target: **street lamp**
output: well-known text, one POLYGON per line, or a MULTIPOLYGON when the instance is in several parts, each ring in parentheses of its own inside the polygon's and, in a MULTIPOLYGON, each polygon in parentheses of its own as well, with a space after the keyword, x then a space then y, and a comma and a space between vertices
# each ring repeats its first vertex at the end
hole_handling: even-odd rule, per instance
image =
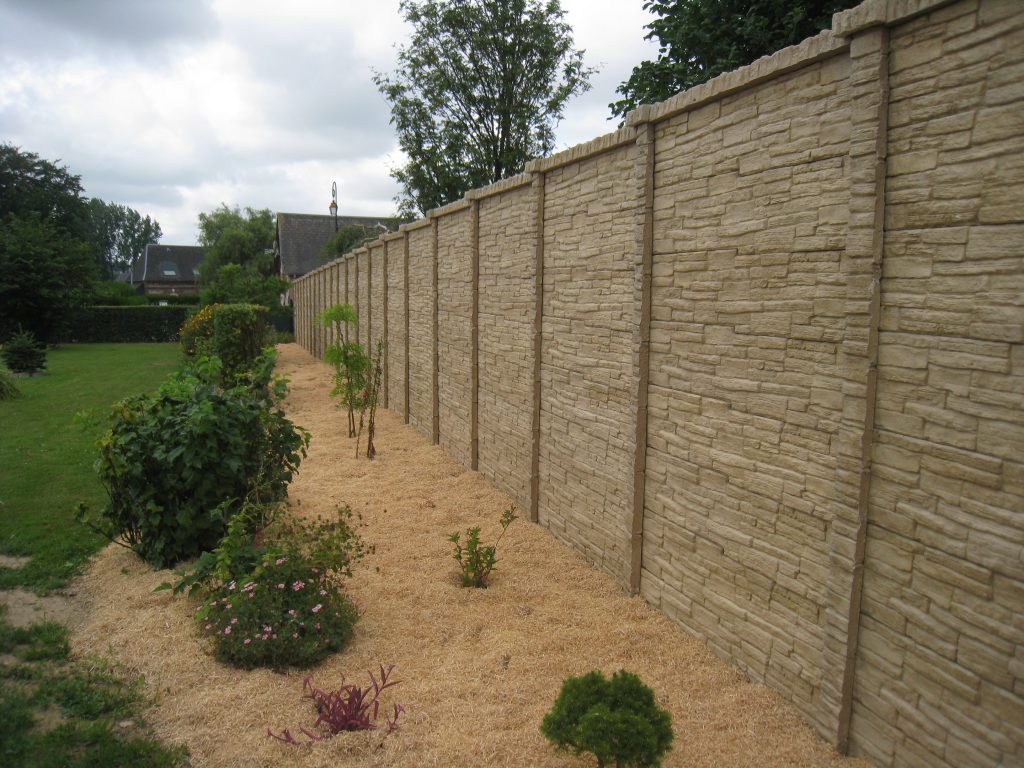
POLYGON ((338 230, 338 226, 337 213, 338 209, 337 200, 337 187, 336 182, 332 182, 332 200, 330 204, 329 209, 334 220, 334 227, 336 233, 338 230))

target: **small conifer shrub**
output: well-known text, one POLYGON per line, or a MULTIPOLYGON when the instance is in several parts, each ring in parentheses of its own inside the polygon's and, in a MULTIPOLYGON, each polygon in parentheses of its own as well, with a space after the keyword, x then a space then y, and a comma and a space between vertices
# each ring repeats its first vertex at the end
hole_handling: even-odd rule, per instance
POLYGON ((46 369, 46 348, 38 342, 33 334, 28 331, 21 330, 5 343, 1 354, 4 364, 12 371, 20 373, 32 373, 46 369))
POLYGON ((571 749, 578 755, 587 752, 596 755, 598 767, 613 766, 617 768, 658 768, 662 757, 668 750, 673 739, 670 714, 656 705, 653 691, 634 674, 621 670, 608 679, 599 671, 566 679, 552 709, 543 719, 541 731, 558 749, 571 749))

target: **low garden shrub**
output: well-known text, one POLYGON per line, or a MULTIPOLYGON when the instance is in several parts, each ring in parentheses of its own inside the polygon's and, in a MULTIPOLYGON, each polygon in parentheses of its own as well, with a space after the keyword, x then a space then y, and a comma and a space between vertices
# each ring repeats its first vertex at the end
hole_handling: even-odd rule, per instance
MULTIPOLYGON (((313 728, 323 725, 330 735, 351 731, 376 730, 380 709, 380 694, 400 681, 388 680, 394 666, 379 666, 379 678, 369 671, 371 683, 366 687, 343 683, 336 691, 326 691, 316 688, 310 676, 304 679, 304 696, 313 700, 318 716, 313 728)), ((403 706, 393 703, 393 717, 384 716, 388 732, 398 729, 397 721, 400 714, 405 711, 403 706)), ((268 735, 287 743, 297 745, 301 743, 286 729, 278 736, 268 729, 268 735)), ((301 726, 300 731, 312 742, 323 741, 324 737, 301 726)))
POLYGON ((228 378, 238 375, 250 369, 264 348, 267 337, 267 309, 263 306, 251 304, 225 304, 219 306, 213 313, 212 353, 221 359, 224 367, 223 374, 228 378))
POLYGON ((243 580, 234 580, 213 591, 212 596, 199 610, 197 618, 206 634, 212 639, 214 656, 220 660, 242 668, 265 667, 279 668, 291 666, 305 667, 342 648, 350 638, 359 610, 328 574, 303 557, 283 555, 263 562, 243 580))
POLYGON ((180 329, 179 338, 184 354, 188 357, 194 359, 202 355, 209 355, 212 351, 213 321, 214 313, 220 304, 210 304, 203 307, 186 319, 180 329))
POLYGON ((282 499, 308 445, 309 434, 288 420, 279 406, 287 387, 282 380, 270 380, 273 352, 269 351, 259 360, 256 371, 245 381, 230 387, 221 387, 222 370, 217 358, 202 358, 194 365, 171 376, 155 393, 129 397, 114 406, 111 427, 98 443, 97 471, 110 499, 99 518, 91 519, 83 509, 79 516, 113 540, 126 544, 156 567, 165 567, 214 548, 225 533, 229 519, 247 501, 259 503, 282 499))
POLYGON ((670 714, 656 705, 653 691, 634 674, 621 670, 608 679, 598 671, 566 679, 551 711, 544 717, 541 727, 542 734, 559 749, 572 749, 577 755, 587 752, 596 755, 598 767, 614 765, 618 768, 657 768, 673 739, 670 714))
POLYGON ((35 336, 29 331, 21 330, 14 334, 3 346, 0 356, 7 367, 12 371, 22 373, 32 373, 45 369, 46 365, 46 351, 44 346, 36 340, 35 336))
POLYGON ((514 505, 504 512, 500 521, 502 531, 494 545, 484 546, 480 544, 480 527, 467 528, 465 546, 461 541, 460 533, 456 532, 450 534, 449 539, 455 546, 453 557, 461 567, 460 580, 461 586, 466 587, 486 588, 489 575, 496 564, 496 552, 497 546, 510 524, 517 518, 514 505))
POLYGON ((340 507, 334 519, 308 522, 291 518, 280 504, 268 511, 265 505, 247 504, 230 519, 227 532, 213 552, 204 553, 191 567, 179 570, 176 584, 165 583, 159 588, 173 588, 175 593, 200 591, 207 596, 196 617, 203 632, 211 638, 213 654, 221 660, 239 667, 305 667, 346 645, 359 612, 341 590, 340 577, 351 577, 353 563, 362 557, 366 550, 352 523, 352 513, 349 507, 340 507))
POLYGON ((0 401, 12 399, 21 393, 17 386, 15 377, 10 369, 5 364, 0 364, 0 401))

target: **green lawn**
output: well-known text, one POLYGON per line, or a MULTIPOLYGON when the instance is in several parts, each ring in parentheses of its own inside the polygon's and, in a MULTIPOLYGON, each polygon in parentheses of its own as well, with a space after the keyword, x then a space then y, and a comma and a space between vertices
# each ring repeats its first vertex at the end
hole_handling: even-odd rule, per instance
POLYGON ((63 586, 106 541, 74 520, 74 511, 80 501, 95 509, 104 504, 106 496, 94 473, 95 442, 105 429, 110 405, 124 396, 154 390, 181 362, 180 346, 173 344, 94 344, 64 346, 49 352, 46 375, 17 380, 22 396, 0 403, 0 553, 32 556, 32 560, 20 570, 0 568, 0 588, 23 586, 43 591, 63 586))

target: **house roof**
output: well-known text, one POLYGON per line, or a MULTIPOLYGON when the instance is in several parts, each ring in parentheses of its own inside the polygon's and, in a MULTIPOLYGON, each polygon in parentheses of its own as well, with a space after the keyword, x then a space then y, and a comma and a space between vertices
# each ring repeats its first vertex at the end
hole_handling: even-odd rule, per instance
POLYGON ((133 284, 142 282, 171 283, 189 282, 194 284, 198 277, 198 268, 204 257, 204 248, 197 246, 190 246, 147 244, 143 256, 132 265, 131 280, 133 284))
MULTIPOLYGON (((292 278, 300 276, 324 264, 323 247, 335 234, 335 219, 329 215, 278 213, 275 251, 279 260, 280 273, 292 278)), ((386 217, 347 216, 339 215, 336 220, 339 227, 351 224, 360 224, 372 230, 379 229, 381 233, 397 230, 401 219, 386 217)))

